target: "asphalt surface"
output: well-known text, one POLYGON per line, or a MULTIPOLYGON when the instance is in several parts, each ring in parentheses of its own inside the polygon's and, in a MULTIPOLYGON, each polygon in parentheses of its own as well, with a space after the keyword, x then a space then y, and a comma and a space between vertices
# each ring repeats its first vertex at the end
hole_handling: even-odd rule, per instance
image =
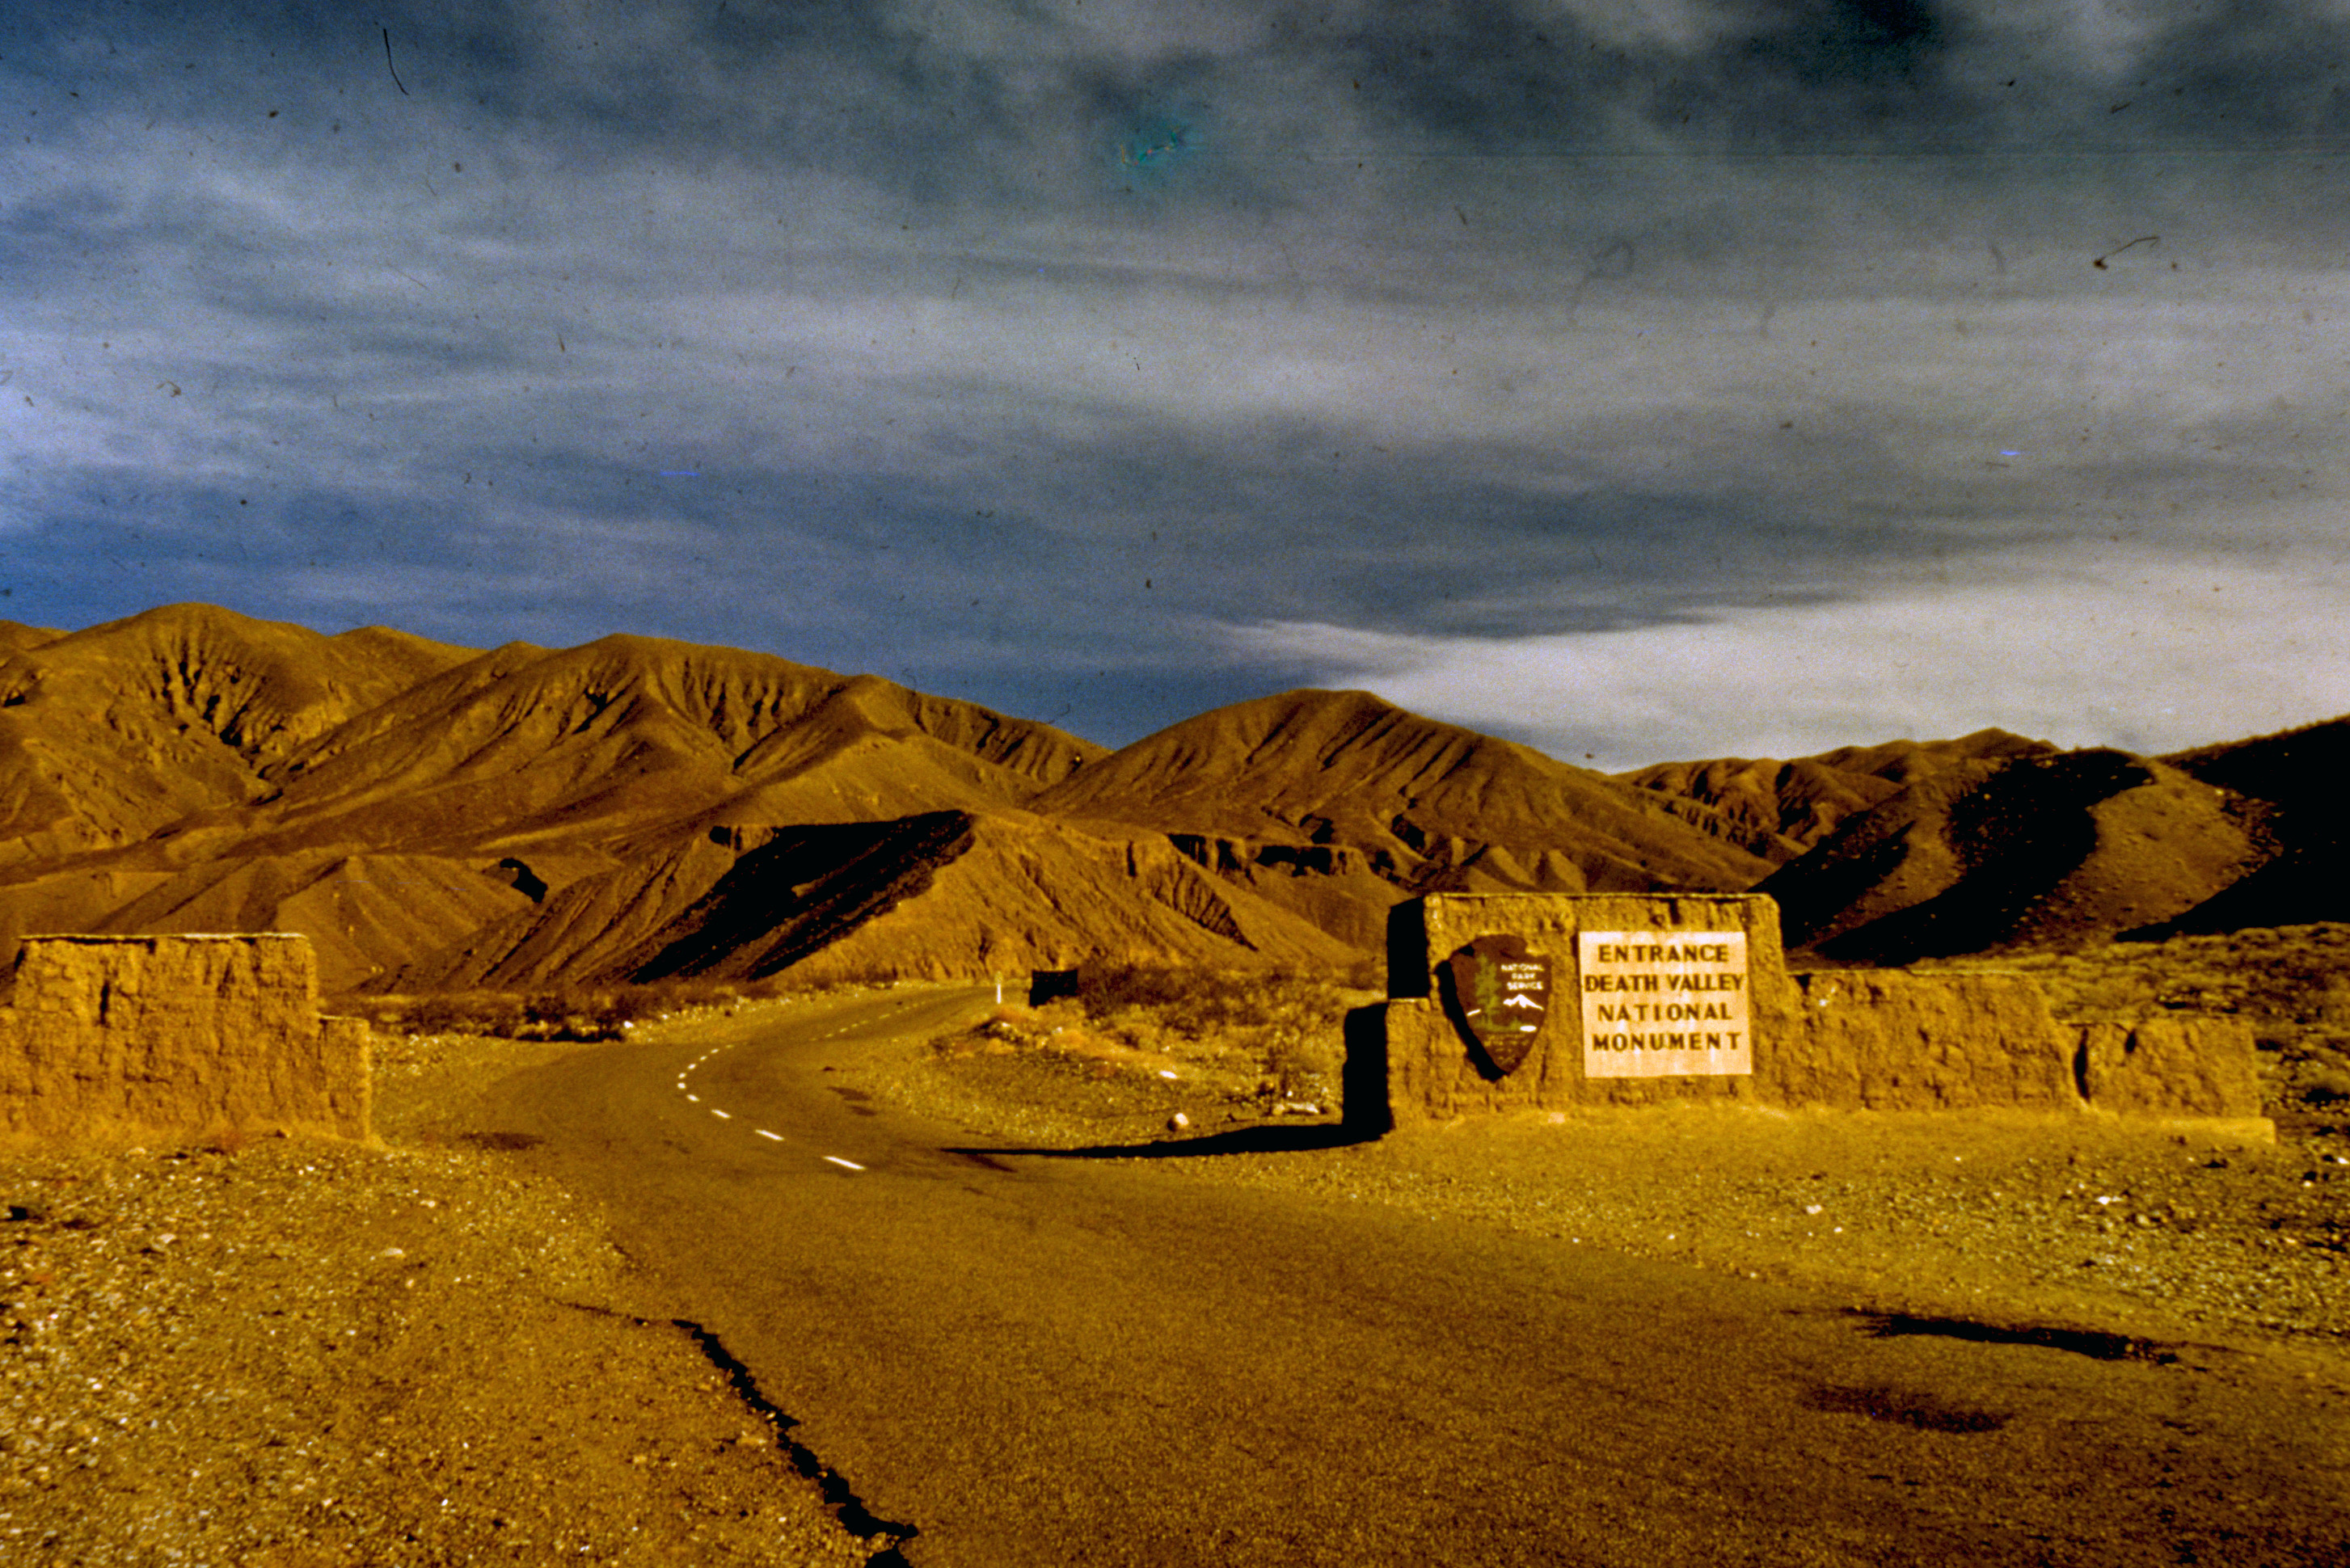
POLYGON ((837 1075, 889 1036, 937 1030, 986 999, 969 990, 900 992, 716 1023, 665 1043, 591 1050, 507 1079, 493 1098, 501 1130, 531 1134, 570 1184, 608 1204, 622 1245, 656 1271, 832 1474, 851 1526, 901 1536, 911 1564, 1834 1563, 2321 1563, 2350 1559, 2350 1423, 2333 1368, 2249 1345, 2124 1345, 2090 1336, 2018 1344, 1969 1324, 1874 1317, 1854 1302, 1391 1210, 1183 1179, 1161 1162, 999 1151, 860 1097, 837 1075))

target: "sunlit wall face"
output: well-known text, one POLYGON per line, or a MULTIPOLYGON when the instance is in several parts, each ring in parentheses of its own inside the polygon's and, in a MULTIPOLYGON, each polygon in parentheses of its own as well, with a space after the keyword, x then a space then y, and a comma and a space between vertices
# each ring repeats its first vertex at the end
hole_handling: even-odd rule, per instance
POLYGON ((2006 728, 2158 751, 2350 711, 2343 549, 2345 99, 2350 19, 2334 7, 1807 5, 467 5, 369 13, 295 7, 232 26, 162 6, 13 8, 0 33, 10 124, 0 217, 0 616, 72 627, 188 597, 328 628, 383 621, 457 642, 575 642, 619 628, 749 646, 991 702, 1117 743, 1201 708, 1296 683, 1356 685, 1601 766, 2006 728))

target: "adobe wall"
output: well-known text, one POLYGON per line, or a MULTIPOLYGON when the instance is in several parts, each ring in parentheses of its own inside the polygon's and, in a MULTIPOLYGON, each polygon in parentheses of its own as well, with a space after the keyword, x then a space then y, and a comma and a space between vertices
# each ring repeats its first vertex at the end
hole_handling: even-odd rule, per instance
POLYGON ((0 1137, 26 1141, 110 1144, 149 1139, 277 1132, 359 1139, 369 1137, 370 1041, 365 1021, 319 1015, 315 955, 303 936, 273 933, 129 937, 50 936, 26 938, 18 957, 13 1006, 0 1011, 0 1137))
POLYGON ((2126 1022, 2081 1023, 2064 1026, 2075 1045, 2080 1088, 2091 1105, 2121 1114, 2139 1116, 2258 1117, 2262 1110, 2254 1033, 2250 1024, 2236 1018, 2165 1012, 2126 1022))
MULTIPOLYGON (((2171 1014, 2115 1024, 2059 1022, 2040 988, 2023 976, 1853 969, 1794 974, 1785 965, 1775 901, 1757 895, 1437 894, 1399 905, 1389 916, 1389 1000, 1349 1028, 1349 1117, 1367 1115, 1383 1096, 1388 1126, 1515 1110, 1699 1101, 1890 1111, 2006 1108, 2183 1117, 2258 1118, 2261 1111, 2251 1033, 2236 1020, 2171 1014), (1707 1013, 1706 1023, 1664 1025, 1711 1043, 1742 1046, 1706 1057, 1711 1071, 1642 1075, 1624 1052, 1586 1051, 1586 1010, 1606 1017, 1607 987, 1630 984, 1612 961, 1659 950, 1670 956, 1739 954, 1710 933, 1742 938, 1742 1005, 1668 1008, 1673 1015, 1707 1013), (1546 1019, 1513 1065, 1479 1045, 1447 961, 1479 938, 1511 936, 1550 963, 1546 1019), (1679 948, 1607 947, 1601 933, 1669 933, 1679 948)), ((1721 974, 1679 978, 1685 1001, 1708 1001, 1707 986, 1733 987, 1740 964, 1715 963, 1721 974)), ((1614 1042, 1664 1039, 1628 1024, 1614 1042)))

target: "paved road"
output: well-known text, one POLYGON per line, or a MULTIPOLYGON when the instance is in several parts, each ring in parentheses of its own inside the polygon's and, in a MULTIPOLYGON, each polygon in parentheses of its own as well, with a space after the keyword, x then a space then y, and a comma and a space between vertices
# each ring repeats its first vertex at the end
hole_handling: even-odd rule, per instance
POLYGON ((872 1518, 918 1532, 901 1549, 912 1564, 1840 1563, 2309 1563, 2350 1561, 2350 1427, 2340 1398, 2272 1356, 2191 1345, 2170 1366, 1929 1333, 1881 1335, 1846 1303, 1545 1241, 1195 1179, 1167 1164, 971 1151, 968 1137, 860 1100, 830 1073, 893 1032, 937 1027, 982 994, 931 990, 714 1024, 690 1043, 590 1051, 511 1079, 499 1089, 500 1129, 536 1133, 567 1179, 608 1202, 627 1246, 665 1274, 688 1314, 719 1337, 872 1518))

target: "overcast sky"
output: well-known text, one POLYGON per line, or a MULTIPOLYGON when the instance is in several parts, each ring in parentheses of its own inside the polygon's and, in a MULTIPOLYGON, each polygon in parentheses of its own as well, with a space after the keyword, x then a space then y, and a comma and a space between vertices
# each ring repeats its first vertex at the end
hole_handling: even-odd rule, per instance
POLYGON ((73 628, 189 598, 333 630, 380 622, 466 644, 577 642, 619 629, 755 648, 1050 720, 1114 745, 1204 708, 1299 684, 1356 686, 1601 767, 2007 729, 2158 752, 2350 711, 2350 8, 2316 3, 1702 4, 1698 0, 1289 5, 1104 0, 210 6, 12 4, 1 23, 0 617, 73 628))

